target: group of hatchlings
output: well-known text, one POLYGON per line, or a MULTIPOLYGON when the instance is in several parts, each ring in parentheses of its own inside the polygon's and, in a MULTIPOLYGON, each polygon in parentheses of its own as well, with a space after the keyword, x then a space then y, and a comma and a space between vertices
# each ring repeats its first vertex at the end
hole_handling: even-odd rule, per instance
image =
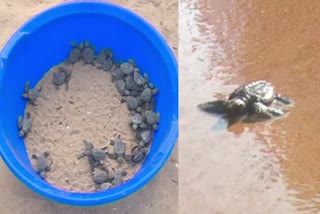
MULTIPOLYGON (((102 49, 97 57, 94 53, 96 49, 87 41, 78 44, 72 43, 73 47, 67 60, 58 67, 58 71, 54 73, 52 82, 57 89, 64 84, 67 91, 68 89, 68 84, 71 77, 72 71, 68 70, 64 64, 73 64, 81 60, 85 64, 90 64, 104 71, 111 71, 113 81, 117 90, 122 97, 121 103, 126 102, 128 108, 132 115, 131 120, 129 124, 135 132, 137 141, 137 145, 133 147, 130 154, 126 154, 126 147, 120 135, 110 142, 114 149, 113 153, 106 151, 106 148, 96 148, 89 140, 84 140, 85 151, 77 156, 78 159, 87 157, 91 170, 93 179, 97 189, 107 189, 123 182, 123 178, 128 173, 125 171, 115 171, 111 172, 104 166, 103 161, 107 158, 117 160, 120 164, 125 161, 134 164, 141 163, 145 158, 150 144, 153 139, 154 133, 158 128, 158 124, 160 119, 160 114, 155 111, 155 100, 154 95, 158 93, 158 89, 150 82, 147 74, 141 74, 140 70, 136 66, 134 60, 129 60, 125 62, 116 63, 113 58, 113 52, 109 49, 102 49)), ((39 155, 33 154, 32 158, 36 160, 35 169, 44 179, 49 170, 53 161, 48 161, 49 152, 44 152, 39 155)), ((24 117, 19 116, 18 120, 19 136, 24 137, 31 131, 32 123, 31 113, 27 112, 24 117)), ((41 93, 41 88, 30 88, 30 81, 26 81, 25 88, 22 97, 28 100, 28 104, 37 105, 36 102, 41 93)))

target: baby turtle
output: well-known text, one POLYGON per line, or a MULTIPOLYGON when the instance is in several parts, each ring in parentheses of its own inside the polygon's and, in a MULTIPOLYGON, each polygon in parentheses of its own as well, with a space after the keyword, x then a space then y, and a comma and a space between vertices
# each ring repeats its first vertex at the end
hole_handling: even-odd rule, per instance
POLYGON ((149 143, 153 140, 154 132, 155 131, 148 129, 144 129, 146 130, 142 130, 140 133, 140 137, 141 141, 140 144, 144 145, 143 146, 149 143))
POLYGON ((59 66, 58 71, 53 73, 53 79, 52 81, 56 88, 57 89, 58 89, 60 85, 65 84, 66 90, 67 90, 69 86, 69 82, 71 77, 72 71, 62 66, 59 66))
POLYGON ((139 106, 139 102, 138 99, 132 96, 127 96, 126 98, 127 106, 130 111, 134 110, 135 111, 137 110, 139 106))
POLYGON ((106 190, 111 188, 112 187, 112 183, 106 182, 104 184, 103 182, 100 186, 101 191, 102 190, 106 190))
POLYGON ((114 140, 114 153, 112 154, 108 154, 111 159, 115 159, 119 162, 117 163, 123 163, 123 160, 127 157, 125 153, 125 145, 120 136, 118 136, 117 139, 114 140))
POLYGON ((120 95, 124 96, 122 95, 124 95, 126 90, 125 86, 125 82, 122 80, 118 80, 115 82, 115 86, 120 95))
POLYGON ((103 69, 105 71, 110 71, 112 69, 113 65, 113 59, 112 61, 113 54, 111 50, 103 49, 100 52, 100 53, 96 59, 97 65, 98 63, 97 68, 99 69, 103 69))
POLYGON ((133 77, 134 80, 137 85, 142 86, 147 82, 145 78, 142 76, 140 72, 135 71, 133 77))
POLYGON ((97 184, 101 184, 105 183, 108 179, 108 174, 107 172, 96 168, 95 170, 94 168, 93 175, 94 176, 92 176, 95 183, 97 184))
POLYGON ((85 41, 84 48, 82 52, 82 58, 86 64, 93 64, 93 62, 95 58, 94 51, 94 47, 91 45, 90 45, 89 41, 85 41))
POLYGON ((44 152, 44 153, 38 156, 35 154, 32 155, 32 158, 36 160, 35 167, 35 171, 43 178, 45 178, 48 171, 50 171, 50 168, 52 164, 52 162, 48 161, 49 152, 44 152))
POLYGON ((92 155, 93 160, 97 162, 97 163, 101 163, 99 162, 102 161, 106 158, 106 152, 101 148, 95 148, 92 143, 86 140, 83 140, 84 145, 86 149, 86 152, 81 153, 78 157, 78 159, 82 158, 82 157, 90 155, 91 157, 92 155))
POLYGON ((140 96, 140 100, 144 101, 145 102, 150 102, 152 98, 152 96, 156 94, 158 91, 158 89, 151 89, 147 87, 148 88, 145 88, 142 92, 140 96))
POLYGON ((258 81, 252 82, 245 85, 241 85, 236 89, 224 100, 219 100, 207 102, 199 105, 198 106, 201 110, 212 113, 223 115, 229 122, 229 126, 239 120, 246 122, 255 122, 270 119, 275 119, 285 115, 288 111, 287 110, 278 108, 271 106, 275 100, 285 105, 293 104, 293 99, 288 98, 274 92, 274 88, 271 83, 263 80, 258 81))
POLYGON ((159 111, 158 113, 148 110, 146 111, 145 112, 144 116, 146 124, 153 126, 154 125, 158 124, 160 119, 160 115, 159 111))
POLYGON ((144 108, 146 110, 154 111, 155 107, 155 98, 153 97, 150 102, 145 103, 144 108))
POLYGON ((18 121, 19 135, 21 137, 25 137, 30 131, 32 126, 32 122, 31 115, 29 112, 27 112, 24 118, 21 116, 18 117, 18 121))
POLYGON ((115 68, 112 72, 112 79, 113 81, 120 80, 121 80, 125 79, 125 75, 124 74, 118 66, 117 68, 115 68))
POLYGON ((125 62, 121 64, 120 67, 121 71, 125 74, 127 75, 131 74, 134 70, 134 66, 130 63, 129 62, 125 62))
POLYGON ((144 160, 146 155, 148 151, 146 148, 135 146, 132 150, 132 153, 130 161, 135 164, 139 163, 144 160))
POLYGON ((125 80, 126 84, 126 86, 125 86, 127 90, 129 90, 140 91, 142 87, 136 84, 136 83, 133 76, 129 75, 131 76, 127 76, 125 80))
POLYGON ((112 180, 112 185, 116 186, 122 183, 123 183, 123 177, 127 175, 127 172, 125 171, 114 171, 112 175, 111 174, 112 180))
POLYGON ((30 87, 30 81, 27 81, 25 84, 24 92, 22 96, 23 98, 28 99, 28 102, 33 105, 36 105, 36 101, 37 99, 40 95, 40 93, 42 89, 42 87, 39 88, 41 89, 31 88, 30 87))
POLYGON ((112 69, 113 65, 113 61, 112 60, 108 58, 104 63, 103 63, 101 68, 105 71, 110 71, 112 69))
POLYGON ((108 57, 107 51, 106 49, 102 49, 96 59, 97 60, 95 60, 98 65, 101 65, 97 68, 103 68, 101 67, 108 57))
POLYGON ((71 42, 72 48, 72 50, 70 52, 69 57, 68 59, 71 64, 73 64, 77 62, 81 57, 82 53, 82 51, 84 47, 83 43, 82 43, 78 45, 77 44, 76 42, 71 42))
POLYGON ((132 126, 133 130, 135 130, 139 128, 139 127, 143 122, 143 120, 141 114, 137 113, 133 115, 129 124, 132 126))

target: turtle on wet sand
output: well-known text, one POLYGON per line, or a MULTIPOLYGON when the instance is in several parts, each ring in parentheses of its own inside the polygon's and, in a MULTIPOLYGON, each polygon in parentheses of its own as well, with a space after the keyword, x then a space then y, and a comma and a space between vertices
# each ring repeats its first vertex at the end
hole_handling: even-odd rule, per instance
POLYGON ((274 86, 270 82, 263 80, 259 80, 242 85, 237 88, 224 100, 219 100, 203 103, 198 106, 201 110, 212 113, 223 115, 229 122, 229 126, 237 121, 241 120, 244 122, 256 122, 270 119, 274 119, 279 118, 285 115, 289 111, 286 109, 272 106, 273 102, 278 102, 284 105, 289 105, 293 104, 293 100, 290 98, 281 95, 274 92, 274 86))
POLYGON ((36 105, 36 101, 37 99, 40 95, 41 89, 42 91, 42 87, 38 88, 40 89, 34 88, 30 88, 30 81, 26 81, 24 89, 24 93, 22 95, 23 98, 28 99, 28 102, 33 105, 36 105))
POLYGON ((46 173, 49 172, 52 164, 52 163, 53 162, 48 160, 49 153, 47 152, 43 152, 43 153, 39 155, 34 154, 33 153, 32 158, 36 160, 35 167, 36 172, 43 178, 47 177, 46 176, 46 173))
POLYGON ((31 115, 28 111, 24 117, 20 116, 19 115, 18 120, 19 136, 21 137, 25 137, 30 131, 32 126, 32 122, 31 115))

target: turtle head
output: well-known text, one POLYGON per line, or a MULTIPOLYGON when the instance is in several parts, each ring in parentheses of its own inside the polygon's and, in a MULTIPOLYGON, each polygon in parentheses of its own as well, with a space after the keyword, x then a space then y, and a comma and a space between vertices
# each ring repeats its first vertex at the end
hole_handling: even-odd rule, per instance
POLYGON ((246 104, 244 100, 237 98, 235 99, 231 99, 226 102, 225 109, 227 115, 231 117, 240 116, 244 114, 245 112, 246 104))

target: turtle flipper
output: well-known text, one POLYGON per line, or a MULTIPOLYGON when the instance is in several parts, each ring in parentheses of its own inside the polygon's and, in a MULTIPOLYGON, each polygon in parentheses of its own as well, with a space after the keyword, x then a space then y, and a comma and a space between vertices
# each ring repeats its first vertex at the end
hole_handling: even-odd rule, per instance
POLYGON ((247 116, 243 121, 248 123, 251 122, 258 122, 272 119, 276 119, 281 117, 285 115, 288 111, 283 109, 278 109, 264 105, 263 103, 257 102, 258 103, 254 103, 247 116))
POLYGON ((20 116, 18 118, 18 127, 21 131, 23 124, 23 118, 24 117, 20 116))
POLYGON ((274 97, 276 101, 278 101, 286 105, 290 105, 294 103, 294 102, 291 98, 283 96, 280 94, 275 94, 275 97, 274 97))
POLYGON ((227 128, 229 128, 236 123, 241 120, 241 117, 232 117, 234 118, 229 118, 227 119, 228 123, 227 128))
POLYGON ((30 81, 29 80, 25 82, 24 91, 24 93, 28 93, 28 92, 30 88, 30 81))
POLYGON ((198 105, 198 108, 202 110, 203 111, 210 113, 220 114, 224 114, 225 112, 225 101, 223 100, 215 100, 217 101, 212 101, 204 103, 198 105))

